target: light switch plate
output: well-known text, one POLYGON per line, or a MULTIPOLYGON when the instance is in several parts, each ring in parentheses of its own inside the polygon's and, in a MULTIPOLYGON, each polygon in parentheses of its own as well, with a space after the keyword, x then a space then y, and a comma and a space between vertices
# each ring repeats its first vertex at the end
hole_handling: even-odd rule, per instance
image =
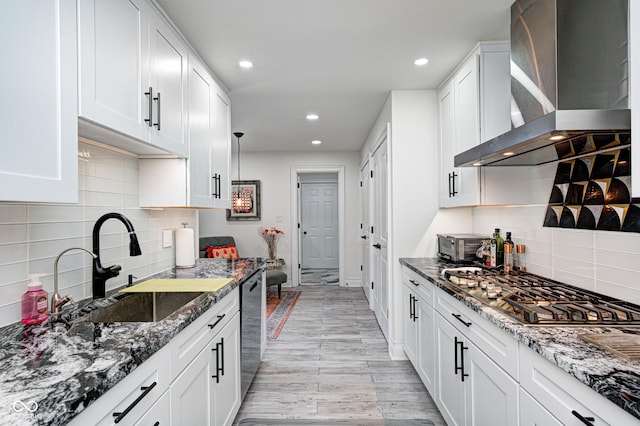
POLYGON ((162 237, 163 244, 163 248, 165 248, 172 247, 173 243, 173 231, 171 230, 163 230, 163 239, 162 237))

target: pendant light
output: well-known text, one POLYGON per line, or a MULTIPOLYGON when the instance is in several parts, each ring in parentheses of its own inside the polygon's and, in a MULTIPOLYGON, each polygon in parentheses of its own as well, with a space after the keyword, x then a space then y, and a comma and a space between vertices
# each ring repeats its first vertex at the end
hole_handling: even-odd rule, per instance
POLYGON ((232 208, 235 213, 246 213, 250 212, 252 207, 252 203, 251 194, 247 191, 243 190, 240 184, 240 138, 245 134, 241 132, 234 132, 233 134, 237 139, 237 178, 236 185, 232 192, 232 208))

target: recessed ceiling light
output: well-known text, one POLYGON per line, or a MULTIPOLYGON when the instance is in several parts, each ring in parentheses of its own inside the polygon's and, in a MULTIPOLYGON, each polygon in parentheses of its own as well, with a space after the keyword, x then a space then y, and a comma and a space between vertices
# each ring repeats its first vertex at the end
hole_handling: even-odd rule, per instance
POLYGON ((511 156, 515 154, 514 152, 505 152, 501 154, 504 156, 511 156))
POLYGON ((306 117, 307 120, 315 120, 319 119, 319 116, 320 115, 311 113, 312 114, 307 114, 306 117))
POLYGON ((414 61, 415 66, 416 65, 419 66, 423 66, 429 63, 429 59, 427 58, 419 58, 414 61))
POLYGON ((550 139, 548 140, 553 141, 558 141, 562 140, 566 138, 566 136, 562 135, 555 135, 548 138, 550 139))
POLYGON ((311 143, 315 145, 318 145, 322 143, 320 140, 313 140, 311 143))
POLYGON ((247 60, 241 60, 238 64, 240 67, 245 68, 251 68, 253 67, 253 63, 251 61, 247 60))

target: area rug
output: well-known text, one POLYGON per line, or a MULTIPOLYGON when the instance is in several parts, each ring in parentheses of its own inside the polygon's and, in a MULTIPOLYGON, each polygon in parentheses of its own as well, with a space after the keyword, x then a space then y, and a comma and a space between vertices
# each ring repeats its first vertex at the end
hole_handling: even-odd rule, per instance
POLYGON ((283 290, 281 300, 277 296, 277 292, 267 292, 267 339, 276 339, 280 333, 292 311, 301 293, 300 291, 287 291, 283 290))

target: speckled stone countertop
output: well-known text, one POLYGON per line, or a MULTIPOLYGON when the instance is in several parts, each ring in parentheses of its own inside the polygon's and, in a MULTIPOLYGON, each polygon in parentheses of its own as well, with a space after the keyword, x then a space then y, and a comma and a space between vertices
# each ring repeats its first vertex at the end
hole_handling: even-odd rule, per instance
POLYGON ((116 302, 113 291, 105 300, 86 300, 63 312, 59 321, 30 326, 17 323, 0 329, 0 424, 26 424, 63 425, 116 384, 143 362, 165 345, 176 335, 256 271, 263 269, 263 261, 259 259, 198 259, 195 267, 187 269, 173 269, 154 275, 153 278, 233 278, 232 283, 213 293, 204 293, 168 317, 155 323, 149 322, 95 324, 74 321, 93 308, 106 306, 116 302), (38 408, 31 414, 24 408, 35 408, 34 401, 38 408), (14 404, 20 400, 26 405, 14 404))
POLYGON ((443 278, 441 272, 444 268, 459 266, 448 264, 432 258, 401 258, 400 263, 422 276, 503 330, 512 335, 521 342, 603 396, 634 416, 640 419, 640 362, 632 362, 604 350, 579 338, 578 334, 620 332, 640 334, 640 328, 583 327, 541 326, 524 325, 475 299, 458 291, 443 278))

